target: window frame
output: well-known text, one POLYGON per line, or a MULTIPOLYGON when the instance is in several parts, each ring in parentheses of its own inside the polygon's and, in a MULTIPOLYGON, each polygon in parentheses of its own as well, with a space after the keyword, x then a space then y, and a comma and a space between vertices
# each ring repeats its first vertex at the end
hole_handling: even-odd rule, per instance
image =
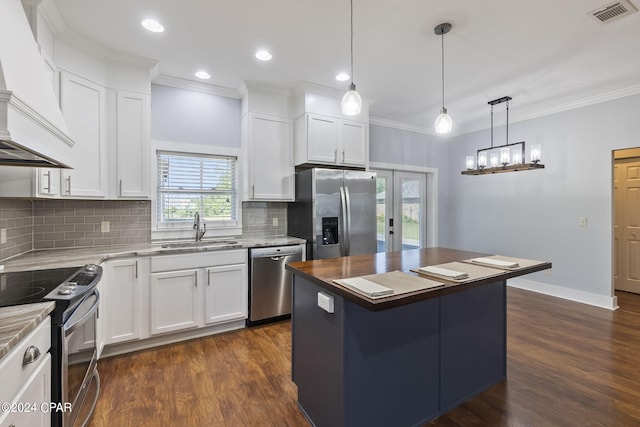
POLYGON ((178 221, 174 223, 159 223, 158 212, 158 152, 164 152, 182 154, 189 156, 209 156, 232 157, 236 158, 234 182, 235 203, 236 221, 205 221, 208 230, 203 239, 221 236, 238 236, 242 234, 242 197, 241 170, 243 166, 240 149, 226 147, 166 141, 152 141, 152 154, 153 158, 151 172, 153 185, 151 194, 152 204, 152 240, 179 239, 190 239, 194 237, 193 223, 188 221, 178 221))

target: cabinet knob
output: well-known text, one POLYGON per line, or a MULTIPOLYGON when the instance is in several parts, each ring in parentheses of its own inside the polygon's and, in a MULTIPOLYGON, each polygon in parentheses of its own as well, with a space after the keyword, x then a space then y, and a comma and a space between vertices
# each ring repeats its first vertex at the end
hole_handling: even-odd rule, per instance
POLYGON ((40 357, 41 353, 39 349, 37 347, 33 346, 29 346, 24 353, 22 365, 23 367, 34 362, 40 357))

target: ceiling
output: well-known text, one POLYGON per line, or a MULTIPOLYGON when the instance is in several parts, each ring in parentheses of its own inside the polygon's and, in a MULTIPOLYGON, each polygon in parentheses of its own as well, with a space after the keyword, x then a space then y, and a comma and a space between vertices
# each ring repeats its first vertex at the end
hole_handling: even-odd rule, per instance
MULTIPOLYGON (((588 12, 606 4, 607 0, 483 0, 354 0, 354 80, 361 95, 372 101, 370 115, 379 122, 401 122, 411 129, 433 134, 433 122, 441 106, 441 39, 432 32, 437 24, 449 21, 454 28, 445 36, 445 104, 454 121, 454 135, 489 127, 488 100, 511 95, 510 121, 519 120, 603 100, 640 92, 640 12, 602 25, 588 18, 588 12)), ((111 50, 158 61, 160 74, 196 81, 195 72, 204 68, 212 75, 209 84, 235 89, 245 80, 292 88, 303 81, 346 90, 350 82, 338 82, 334 77, 341 71, 349 72, 349 0, 135 0, 46 0, 55 4, 68 28, 95 41, 111 50), (151 16, 164 24, 165 32, 158 34, 144 31, 139 22, 151 16), (262 47, 270 50, 274 58, 269 62, 259 62, 253 54, 262 47)), ((496 108, 496 123, 503 121, 496 108)), ((638 9, 640 0, 630 0, 638 9)))

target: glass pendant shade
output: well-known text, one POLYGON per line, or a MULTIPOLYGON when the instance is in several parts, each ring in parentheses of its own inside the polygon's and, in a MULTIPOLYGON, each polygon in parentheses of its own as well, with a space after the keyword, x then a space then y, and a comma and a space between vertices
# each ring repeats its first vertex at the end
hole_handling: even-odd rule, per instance
MULTIPOLYGON (((447 110, 443 107, 440 113, 437 117, 435 121, 435 129, 436 133, 440 134, 444 134, 449 133, 452 129, 452 117, 447 114, 447 110)), ((344 106, 344 99, 343 104, 344 106)))
POLYGON ((356 86, 352 83, 349 90, 345 94, 342 99, 342 110, 343 114, 351 116, 360 114, 362 106, 362 99, 360 95, 356 90, 356 86))

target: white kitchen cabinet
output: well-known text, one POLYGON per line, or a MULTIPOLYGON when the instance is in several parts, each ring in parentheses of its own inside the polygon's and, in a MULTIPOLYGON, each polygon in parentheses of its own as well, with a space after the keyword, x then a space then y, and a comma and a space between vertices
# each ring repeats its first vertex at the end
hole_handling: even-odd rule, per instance
POLYGON ((263 114, 249 113, 243 120, 243 144, 249 160, 249 164, 245 176, 247 177, 244 195, 244 200, 269 201, 294 201, 294 175, 292 129, 292 125, 289 119, 263 114))
POLYGON ((151 155, 149 147, 150 99, 149 95, 138 93, 122 91, 115 92, 115 138, 116 160, 116 198, 134 198, 139 199, 150 198, 149 168, 151 155))
POLYGON ((247 268, 246 264, 231 265, 207 268, 205 272, 207 279, 205 290, 205 323, 209 324, 238 319, 243 319, 247 317, 248 311, 248 290, 247 285, 248 279, 247 268))
POLYGON ((56 197, 60 196, 60 169, 40 168, 34 168, 36 176, 36 196, 47 198, 56 197))
POLYGON ((103 306, 100 312, 99 327, 103 336, 105 346, 106 345, 135 340, 142 338, 142 324, 148 317, 143 300, 145 281, 142 274, 145 270, 142 265, 146 259, 131 258, 106 261, 103 265, 103 275, 100 283, 103 306))
POLYGON ((150 333, 153 335, 199 327, 201 318, 200 301, 198 287, 200 281, 201 270, 197 269, 182 270, 157 273, 152 273, 150 281, 150 333))
POLYGON ((241 320, 247 317, 248 288, 247 249, 232 249, 228 250, 185 254, 157 256, 151 257, 151 335, 197 327, 201 327, 236 320, 241 320))
POLYGON ((49 316, 40 325, 19 343, 6 355, 0 361, 0 402, 14 405, 15 411, 0 411, 0 426, 5 427, 12 426, 50 426, 51 420, 48 404, 51 400, 51 357, 49 351, 51 340, 51 322, 49 316), (24 357, 27 352, 34 355, 30 363, 24 363, 24 357), (47 404, 46 408, 42 410, 41 404, 47 404), (29 405, 27 411, 24 405, 29 405), (38 351, 33 350, 34 346, 38 351))
POLYGON ((61 109, 70 134, 75 143, 72 150, 73 162, 75 169, 61 169, 61 196, 66 197, 77 197, 100 198, 106 197, 108 188, 107 177, 106 112, 106 88, 91 81, 63 70, 60 74, 61 81, 60 96, 61 109))
POLYGON ((305 114, 296 119, 294 128, 295 138, 295 165, 308 163, 360 167, 366 167, 368 158, 368 138, 367 125, 364 123, 315 114, 305 114))

